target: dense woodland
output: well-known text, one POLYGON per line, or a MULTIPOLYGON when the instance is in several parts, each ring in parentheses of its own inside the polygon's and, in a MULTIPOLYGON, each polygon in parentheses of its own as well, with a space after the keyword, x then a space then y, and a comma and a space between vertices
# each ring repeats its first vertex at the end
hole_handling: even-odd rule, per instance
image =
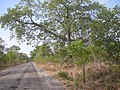
MULTIPOLYGON (((54 67, 57 68, 58 73, 57 74, 59 77, 67 79, 69 83, 72 82, 73 87, 69 90, 77 90, 81 89, 88 90, 115 90, 120 89, 120 6, 117 5, 112 8, 107 8, 106 6, 94 1, 88 0, 50 0, 42 2, 39 0, 22 0, 13 8, 9 8, 5 14, 0 17, 0 23, 2 28, 10 29, 11 34, 11 38, 16 37, 19 43, 25 42, 29 45, 35 46, 34 50, 30 52, 31 59, 38 64, 41 63, 50 63, 54 64, 54 67), (74 67, 83 71, 77 72, 73 76, 69 73, 69 69, 74 67), (67 67, 67 71, 63 71, 65 67, 67 67), (60 65, 60 68, 58 70, 57 65, 60 65)), ((4 46, 2 38, 0 42, 1 48, 1 54, 0 58, 1 62, 0 61, 1 67, 5 63, 13 62, 17 61, 17 57, 13 57, 9 54, 16 54, 25 56, 22 54, 18 53, 19 47, 15 46, 9 48, 6 54, 3 53, 4 46), (4 57, 5 55, 5 59, 3 59, 4 57)))

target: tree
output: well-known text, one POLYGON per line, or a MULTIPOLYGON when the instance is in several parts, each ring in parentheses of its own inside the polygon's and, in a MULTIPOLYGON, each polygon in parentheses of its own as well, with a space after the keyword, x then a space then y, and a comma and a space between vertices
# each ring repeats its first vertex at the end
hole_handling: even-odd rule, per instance
POLYGON ((37 45, 33 51, 30 51, 30 56, 32 57, 30 57, 32 61, 34 59, 39 49, 39 45, 38 47, 37 45))
POLYGON ((2 67, 4 65, 5 61, 5 53, 4 55, 5 47, 4 41, 0 36, 0 67, 2 67))
POLYGON ((3 54, 4 52, 4 47, 5 49, 4 45, 4 41, 0 36, 0 54, 3 54))
POLYGON ((97 2, 95 2, 88 0, 51 0, 41 3, 40 0, 21 0, 20 3, 15 6, 15 8, 9 8, 7 12, 7 13, 0 17, 0 23, 2 27, 9 28, 9 29, 12 33, 11 37, 12 37, 16 36, 19 41, 28 41, 28 43, 32 43, 35 40, 34 45, 42 40, 48 40, 46 39, 53 40, 59 40, 65 42, 66 42, 69 44, 74 40, 78 38, 84 39, 83 36, 84 36, 88 33, 89 29, 88 25, 91 20, 93 20, 95 15, 104 7, 97 2), (15 36, 14 34, 15 32, 15 36))
MULTIPOLYGON (((120 7, 118 6, 116 6, 112 9, 105 9, 97 15, 97 18, 91 23, 91 27, 92 33, 91 32, 92 41, 95 45, 99 46, 105 49, 114 63, 119 64, 120 60, 120 7)), ((111 60, 111 59, 108 59, 110 60, 111 60)))
POLYGON ((27 54, 23 53, 18 53, 17 57, 18 57, 20 63, 27 62, 29 61, 29 56, 28 58, 27 54))
POLYGON ((11 46, 10 48, 6 48, 5 46, 5 42, 0 36, 0 69, 3 68, 13 65, 15 65, 20 64, 25 62, 25 59, 27 61, 29 59, 27 55, 28 54, 23 53, 19 53, 20 47, 15 45, 11 46))
POLYGON ((9 63, 11 64, 15 64, 19 61, 18 52, 20 49, 20 47, 15 45, 14 45, 9 48, 8 49, 7 54, 6 52, 6 56, 7 58, 9 63))
POLYGON ((90 56, 91 51, 91 47, 87 46, 89 47, 85 47, 82 41, 80 40, 76 40, 78 41, 74 41, 71 45, 68 46, 68 51, 70 55, 72 55, 76 60, 77 58, 76 64, 80 66, 82 65, 83 71, 83 81, 84 83, 86 79, 85 76, 86 78, 85 71, 85 65, 89 62, 90 62, 89 56, 90 56))
POLYGON ((18 46, 15 45, 11 46, 8 50, 8 51, 12 51, 13 52, 18 53, 18 52, 21 48, 18 46))
POLYGON ((48 43, 43 43, 45 44, 40 45, 37 51, 35 58, 35 60, 40 58, 44 59, 46 57, 50 57, 48 56, 52 55, 52 51, 48 43))

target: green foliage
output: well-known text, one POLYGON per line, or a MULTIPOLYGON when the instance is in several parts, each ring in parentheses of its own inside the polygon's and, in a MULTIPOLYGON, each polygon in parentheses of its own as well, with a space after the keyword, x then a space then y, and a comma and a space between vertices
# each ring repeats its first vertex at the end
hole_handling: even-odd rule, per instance
POLYGON ((70 78, 67 72, 64 72, 62 71, 58 73, 58 76, 61 78, 66 79, 70 79, 70 78))
POLYGON ((15 52, 17 53, 21 48, 18 46, 15 45, 11 46, 8 50, 8 51, 15 52))
POLYGON ((79 39, 80 37, 83 39, 82 35, 83 36, 85 36, 87 34, 87 30, 91 28, 89 27, 88 27, 90 22, 95 15, 93 15, 98 13, 104 6, 101 5, 97 2, 93 2, 90 0, 84 0, 80 1, 76 0, 54 0, 44 1, 43 3, 38 0, 21 0, 20 3, 15 6, 15 8, 9 8, 6 14, 2 15, 0 18, 0 23, 3 29, 4 28, 9 28, 9 29, 12 33, 11 38, 12 38, 16 36, 18 40, 23 42, 26 41, 30 44, 32 43, 36 45, 37 44, 42 40, 46 40, 48 39, 52 41, 55 40, 60 40, 63 42, 70 44, 72 40, 79 39))
POLYGON ((117 64, 118 62, 119 64, 120 58, 119 54, 120 50, 120 33, 119 35, 120 31, 120 21, 119 23, 120 19, 119 15, 120 13, 120 7, 118 6, 116 6, 112 9, 108 9, 110 10, 105 9, 98 14, 96 19, 93 22, 92 20, 91 26, 92 34, 91 32, 92 41, 95 45, 101 47, 105 49, 103 50, 106 50, 109 55, 110 58, 108 59, 111 60, 113 62, 117 64))
POLYGON ((1 37, 0 39, 0 69, 10 66, 16 65, 19 64, 26 62, 26 61, 28 58, 28 56, 24 53, 19 53, 20 47, 15 45, 11 46, 10 48, 6 48, 4 43, 4 39, 3 41, 1 37))
POLYGON ((50 44, 45 43, 39 46, 35 49, 33 50, 37 52, 34 53, 36 53, 33 60, 36 61, 43 62, 47 61, 51 61, 51 60, 53 53, 49 45, 50 44))
POLYGON ((90 60, 98 62, 107 60, 108 54, 104 49, 104 48, 98 46, 92 45, 89 46, 90 52, 90 57, 89 58, 90 60))
POLYGON ((39 50, 39 46, 36 46, 34 50, 30 52, 30 55, 32 57, 30 57, 32 61, 34 59, 36 55, 38 50, 39 50))
POLYGON ((17 60, 21 63, 28 62, 29 60, 29 56, 28 58, 27 54, 23 53, 18 53, 17 56, 17 60))
POLYGON ((82 41, 80 40, 75 40, 77 41, 72 42, 72 44, 68 46, 68 53, 74 57, 74 58, 79 59, 75 62, 77 63, 75 64, 82 65, 89 62, 90 48, 91 47, 86 47, 84 46, 82 41))
POLYGON ((4 41, 0 36, 0 68, 3 67, 3 66, 5 62, 5 56, 4 52, 5 48, 4 41))
POLYGON ((66 57, 68 57, 68 54, 67 49, 63 42, 54 42, 53 44, 52 42, 53 54, 54 52, 53 57, 54 62, 62 64, 66 63, 65 60, 66 62, 66 57))
POLYGON ((17 59, 18 50, 20 50, 20 47, 18 46, 12 45, 14 46, 12 46, 9 48, 7 53, 6 54, 6 55, 10 61, 17 59))
POLYGON ((85 82, 86 77, 85 73, 86 75, 85 70, 85 66, 89 61, 90 63, 90 61, 89 57, 91 52, 90 53, 91 49, 90 51, 91 48, 88 46, 87 48, 84 44, 83 46, 83 42, 81 40, 77 40, 73 42, 72 41, 71 45, 68 46, 68 51, 74 58, 75 56, 75 60, 77 58, 76 64, 79 66, 82 66, 83 72, 82 71, 83 75, 83 82, 85 82))
MULTIPOLYGON (((24 42, 27 41, 29 45, 30 44, 38 45, 38 43, 42 40, 44 42, 48 41, 53 43, 44 43, 42 45, 38 46, 30 53, 32 61, 33 60, 39 62, 48 62, 48 61, 57 63, 61 63, 61 65, 62 65, 71 59, 73 65, 74 63, 78 66, 82 66, 83 68, 83 79, 85 83, 85 67, 89 62, 98 61, 104 61, 108 60, 110 63, 114 64, 119 66, 120 62, 120 6, 116 6, 112 9, 107 9, 105 6, 101 5, 97 2, 95 2, 91 0, 48 0, 43 2, 43 3, 38 0, 21 0, 20 3, 15 6, 15 8, 9 8, 6 14, 2 15, 0 18, 0 23, 2 28, 4 28, 9 29, 12 33, 11 38, 16 37, 17 37, 18 41, 24 42)), ((1 60, 0 64, 8 63, 19 62, 19 58, 22 62, 25 59, 26 55, 22 53, 19 53, 20 48, 18 46, 14 46, 10 47, 6 53, 6 55, 4 51, 5 48, 3 42, 4 42, 0 37, 0 60, 1 60)), ((64 78, 68 78, 68 74, 65 72, 61 72, 60 71, 59 76, 64 78)))

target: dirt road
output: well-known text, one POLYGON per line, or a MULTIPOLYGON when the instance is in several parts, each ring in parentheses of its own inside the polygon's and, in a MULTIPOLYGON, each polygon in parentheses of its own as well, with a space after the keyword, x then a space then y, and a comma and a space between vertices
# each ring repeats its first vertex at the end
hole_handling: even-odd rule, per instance
POLYGON ((58 81, 50 77, 45 73, 37 68, 36 67, 34 64, 35 63, 30 62, 30 63, 23 64, 15 67, 10 68, 6 70, 0 72, 0 90, 64 90, 64 89, 60 84, 59 82, 58 84, 58 81))

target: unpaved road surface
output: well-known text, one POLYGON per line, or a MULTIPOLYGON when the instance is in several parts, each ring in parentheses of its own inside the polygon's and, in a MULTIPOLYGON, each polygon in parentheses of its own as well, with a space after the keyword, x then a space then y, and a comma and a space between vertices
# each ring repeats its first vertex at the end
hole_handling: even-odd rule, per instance
POLYGON ((49 76, 41 70, 40 70, 37 68, 36 67, 34 64, 35 63, 30 62, 30 63, 23 64, 15 67, 13 67, 3 71, 0 71, 0 90, 64 90, 64 89, 60 83, 58 83, 58 81, 49 76))

